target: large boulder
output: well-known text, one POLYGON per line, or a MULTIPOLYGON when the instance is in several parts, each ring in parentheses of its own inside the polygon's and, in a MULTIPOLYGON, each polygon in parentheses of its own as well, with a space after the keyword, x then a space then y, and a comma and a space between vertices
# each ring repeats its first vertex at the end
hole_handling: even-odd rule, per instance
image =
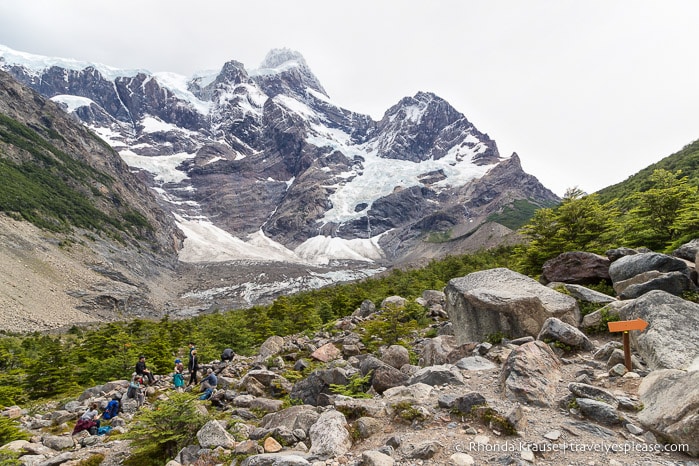
POLYGON ((696 258, 699 253, 699 238, 695 238, 689 242, 684 244, 677 249, 673 251, 672 255, 696 263, 696 258))
POLYGON ((644 332, 630 332, 631 344, 645 361, 651 369, 688 369, 699 357, 699 338, 697 338, 697 329, 699 329, 699 304, 691 302, 662 291, 651 291, 618 309, 620 317, 624 320, 642 319, 650 323, 644 332))
POLYGON ((453 323, 454 331, 459 343, 478 342, 486 340, 489 335, 504 334, 512 338, 537 335, 546 319, 555 317, 576 327, 580 319, 580 313, 575 299, 551 289, 526 276, 505 268, 496 268, 470 274, 466 276, 450 280, 445 290, 447 301, 447 311, 453 323))
POLYGON ((633 299, 652 290, 662 290, 678 295, 687 290, 692 290, 696 288, 691 279, 691 272, 687 264, 684 260, 664 254, 652 252, 648 252, 623 257, 612 263, 609 271, 616 293, 624 299, 633 299))
POLYGON ((609 269, 611 262, 607 257, 587 252, 577 251, 563 253, 545 262, 543 266, 541 278, 544 283, 553 282, 559 282, 582 285, 596 284, 602 281, 610 281, 609 273, 609 269))
POLYGON ((625 256, 613 262, 609 269, 610 277, 614 283, 619 282, 648 271, 656 271, 665 273, 674 271, 687 272, 687 265, 683 260, 664 254, 652 252, 644 253, 625 256))
POLYGON ((677 370, 660 370, 651 372, 643 381, 639 388, 639 395, 644 408, 638 415, 639 422, 661 439, 678 444, 687 444, 689 448, 689 454, 693 456, 699 456, 699 371, 688 372, 677 370))
POLYGON ((285 427, 292 431, 297 429, 301 429, 308 435, 311 426, 319 419, 320 415, 315 407, 308 405, 293 406, 278 412, 267 414, 261 419, 260 426, 270 430, 281 427, 285 427))
POLYGON ((509 355, 503 366, 500 377, 500 382, 508 399, 538 406, 551 406, 555 403, 556 391, 556 384, 561 377, 560 362, 550 347, 541 341, 534 341, 515 348, 509 355))
POLYGON ((631 299, 636 298, 652 290, 661 290, 678 296, 683 294, 686 291, 694 290, 695 286, 688 274, 681 272, 676 271, 666 273, 652 272, 648 272, 636 276, 628 280, 615 284, 615 291, 618 291, 620 299, 631 299), (645 279, 637 280, 641 277, 645 279), (655 276, 646 276, 651 274, 655 276))
POLYGON ((334 410, 329 410, 322 413, 316 423, 310 428, 309 435, 312 444, 309 453, 317 456, 321 458, 341 456, 347 453, 352 446, 352 442, 347 422, 343 414, 334 410))

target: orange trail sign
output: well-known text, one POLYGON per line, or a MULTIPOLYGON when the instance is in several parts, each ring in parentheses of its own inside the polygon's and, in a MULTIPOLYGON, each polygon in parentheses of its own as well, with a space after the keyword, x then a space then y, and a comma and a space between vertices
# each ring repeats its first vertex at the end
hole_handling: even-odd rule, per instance
POLYGON ((638 330, 642 331, 646 329, 648 325, 648 322, 642 319, 638 318, 637 319, 625 321, 608 322, 608 327, 610 332, 617 332, 634 330, 638 330))
POLYGON ((642 331, 646 329, 649 324, 644 319, 636 318, 638 319, 624 321, 608 322, 608 327, 610 332, 623 332, 623 344, 625 364, 627 370, 632 371, 632 364, 630 348, 630 344, 629 331, 636 330, 642 331))

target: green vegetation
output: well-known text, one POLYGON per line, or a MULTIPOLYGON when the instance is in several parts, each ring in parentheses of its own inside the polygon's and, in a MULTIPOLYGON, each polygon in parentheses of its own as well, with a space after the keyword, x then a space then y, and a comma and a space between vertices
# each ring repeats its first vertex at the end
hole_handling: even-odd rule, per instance
POLYGON ((196 406, 196 396, 189 393, 173 393, 168 400, 157 400, 151 408, 141 409, 135 417, 135 423, 129 432, 124 434, 125 438, 132 440, 133 452, 124 464, 135 466, 161 465, 174 458, 183 447, 196 443, 196 434, 209 419, 196 406))
POLYGON ((610 248, 623 246, 635 248, 643 246, 655 251, 668 252, 694 237, 699 229, 699 195, 697 185, 680 171, 675 172, 659 169, 654 171, 645 179, 643 191, 629 193, 626 197, 602 202, 603 196, 596 194, 586 195, 577 189, 570 190, 557 208, 538 209, 532 220, 520 230, 528 240, 527 244, 517 247, 515 252, 520 270, 529 275, 538 275, 545 261, 567 251, 583 251, 601 253, 610 248))
POLYGON ((415 421, 420 422, 424 421, 428 418, 422 411, 414 407, 411 402, 406 400, 391 405, 391 407, 394 411, 395 415, 396 416, 406 421, 411 422, 415 421))
MULTIPOLYGON (((113 179, 55 147, 50 141, 41 136, 40 131, 46 133, 53 139, 62 139, 50 128, 33 128, 0 114, 0 142, 21 150, 22 163, 0 156, 0 210, 15 218, 28 221, 40 228, 51 231, 65 233, 71 232, 74 227, 103 233, 123 242, 122 232, 138 236, 153 228, 142 214, 127 207, 116 193, 111 191, 113 179), (102 186, 106 191, 104 195, 97 186, 102 186), (98 207, 98 202, 106 207, 98 207)), ((50 120, 45 117, 45 123, 50 124, 50 120)))
POLYGON ((330 388, 333 393, 354 398, 372 398, 372 395, 365 392, 371 387, 370 380, 373 372, 371 371, 364 376, 356 374, 350 378, 347 385, 341 385, 331 384, 330 388))
POLYGON ((486 219, 489 221, 496 222, 513 230, 517 230, 528 222, 534 215, 537 210, 543 207, 551 207, 550 205, 542 206, 527 200, 519 199, 514 201, 510 204, 505 206, 500 212, 492 214, 486 219))
POLYGON ((29 436, 26 431, 22 430, 19 426, 17 422, 5 416, 0 416, 0 445, 4 445, 12 441, 19 440, 28 440, 29 436))

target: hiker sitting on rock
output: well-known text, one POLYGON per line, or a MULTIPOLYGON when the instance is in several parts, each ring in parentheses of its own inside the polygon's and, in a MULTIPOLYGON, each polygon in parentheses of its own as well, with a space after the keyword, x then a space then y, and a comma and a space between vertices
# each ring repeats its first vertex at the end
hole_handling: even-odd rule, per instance
POLYGON ((86 429, 91 435, 96 435, 98 429, 100 425, 98 408, 98 404, 95 402, 93 402, 88 409, 81 416, 77 422, 75 426, 72 434, 74 435, 86 429))
POLYGON ((142 384, 141 386, 142 378, 138 374, 134 372, 126 394, 128 398, 134 398, 137 402, 137 406, 140 407, 143 405, 145 398, 145 394, 143 393, 142 384))
POLYGON ((217 385, 217 377, 214 372, 212 368, 207 369, 207 374, 205 378, 201 382, 201 391, 203 392, 209 389, 216 389, 217 385))
POLYGON ((136 365, 135 371, 139 376, 147 378, 148 384, 152 384, 155 382, 154 377, 150 370, 147 369, 145 359, 147 358, 143 355, 141 355, 136 365))

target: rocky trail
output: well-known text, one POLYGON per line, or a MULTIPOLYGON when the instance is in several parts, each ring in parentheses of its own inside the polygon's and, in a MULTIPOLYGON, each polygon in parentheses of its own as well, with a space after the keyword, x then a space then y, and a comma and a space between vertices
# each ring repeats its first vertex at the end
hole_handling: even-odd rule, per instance
MULTIPOLYGON (((389 297, 377 306, 367 300, 354 312, 313 335, 271 336, 253 357, 236 356, 231 362, 212 361, 201 368, 218 374, 218 388, 209 399, 195 402, 211 416, 190 445, 184 446, 166 466, 260 465, 367 466, 448 465, 697 465, 699 452, 699 342, 695 339, 699 321, 699 305, 657 288, 625 301, 607 297, 608 303, 596 313, 628 320, 640 317, 649 323, 647 331, 632 336, 632 372, 625 369, 620 335, 588 330, 600 326, 591 313, 580 320, 578 302, 569 294, 585 287, 552 283, 548 287, 500 268, 452 280, 444 291, 426 290, 418 301, 432 318, 432 325, 410 334, 402 345, 386 344, 371 352, 365 345, 367 323, 395 317, 394 310, 407 303, 403 297, 389 297), (470 338, 475 326, 498 323, 511 338, 470 338), (572 320, 589 331, 587 335, 566 320, 572 320), (536 328, 535 336, 521 329, 536 328)), ((31 435, 30 441, 16 441, 2 447, 22 452, 22 465, 82 465, 81 461, 98 453, 104 455, 103 466, 119 465, 132 454, 130 443, 119 435, 132 429, 140 411, 166 401, 175 393, 170 375, 164 374, 148 391, 144 408, 126 396, 127 381, 114 381, 87 389, 77 400, 65 400, 28 411, 15 406, 2 413, 17 420, 31 435), (75 420, 94 401, 104 407, 113 396, 121 397, 124 412, 110 422, 113 429, 108 435, 70 434, 75 420)), ((671 257, 643 252, 633 259, 634 275, 643 274, 647 264, 680 266, 671 257)), ((602 299, 591 291, 584 300, 602 299)))

